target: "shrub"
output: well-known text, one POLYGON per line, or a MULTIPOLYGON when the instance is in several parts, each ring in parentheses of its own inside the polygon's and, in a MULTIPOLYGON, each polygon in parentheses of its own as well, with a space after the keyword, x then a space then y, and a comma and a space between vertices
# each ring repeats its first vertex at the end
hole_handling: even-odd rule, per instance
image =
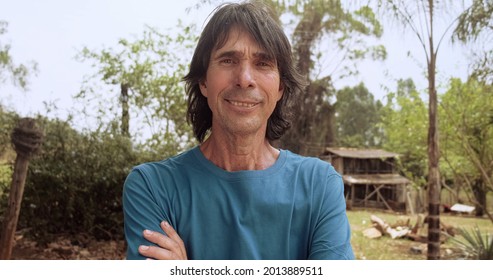
POLYGON ((457 244, 467 258, 471 258, 481 260, 493 260, 493 237, 490 233, 483 234, 476 225, 470 232, 462 228, 458 229, 459 234, 464 238, 464 242, 463 240, 456 238, 452 238, 453 242, 457 244))
MULTIPOLYGON (((18 228, 30 228, 30 233, 40 242, 49 242, 53 234, 86 234, 99 239, 112 239, 121 238, 123 234, 123 225, 122 204, 121 200, 123 183, 129 171, 136 163, 136 157, 129 139, 111 131, 104 131, 81 133, 71 128, 68 122, 59 120, 51 121, 40 117, 38 122, 43 129, 45 136, 40 154, 31 160, 19 219, 18 228)), ((4 193, 2 201, 7 201, 4 193)))

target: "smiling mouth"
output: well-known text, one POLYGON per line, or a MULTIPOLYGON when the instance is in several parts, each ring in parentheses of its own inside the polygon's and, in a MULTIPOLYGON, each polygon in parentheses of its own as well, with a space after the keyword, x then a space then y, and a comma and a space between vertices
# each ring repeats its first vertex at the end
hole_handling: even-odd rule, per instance
POLYGON ((228 100, 229 103, 235 106, 246 108, 249 108, 253 107, 259 103, 240 102, 236 101, 228 100))

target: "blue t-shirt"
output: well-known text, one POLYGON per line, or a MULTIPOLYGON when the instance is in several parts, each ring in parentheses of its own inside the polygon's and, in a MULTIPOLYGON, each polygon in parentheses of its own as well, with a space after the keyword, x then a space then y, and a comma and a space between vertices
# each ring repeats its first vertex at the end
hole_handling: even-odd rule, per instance
POLYGON ((159 226, 161 221, 167 221, 173 226, 184 242, 189 259, 355 259, 350 243, 350 228, 346 214, 342 179, 330 164, 319 159, 300 156, 283 149, 275 164, 264 170, 228 172, 216 166, 205 157, 198 146, 188 151, 163 161, 143 164, 135 167, 126 179, 123 193, 124 229, 128 247, 127 252, 127 259, 145 259, 138 252, 138 245, 153 245, 143 237, 142 230, 147 229, 164 233, 159 226))

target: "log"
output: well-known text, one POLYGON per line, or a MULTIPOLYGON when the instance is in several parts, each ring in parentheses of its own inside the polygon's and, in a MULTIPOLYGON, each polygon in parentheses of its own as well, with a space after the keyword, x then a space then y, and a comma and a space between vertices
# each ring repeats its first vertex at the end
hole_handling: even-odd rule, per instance
POLYGON ((372 215, 371 214, 370 219, 375 225, 375 226, 380 232, 385 233, 387 228, 390 226, 378 217, 374 215, 372 215))
POLYGON ((371 215, 370 220, 375 223, 378 230, 384 234, 388 234, 392 239, 394 239, 406 236, 410 231, 409 228, 405 227, 400 227, 395 229, 378 217, 374 215, 371 215))
POLYGON ((408 238, 413 241, 424 243, 427 243, 428 241, 428 237, 426 236, 416 234, 412 233, 409 233, 405 236, 408 238))

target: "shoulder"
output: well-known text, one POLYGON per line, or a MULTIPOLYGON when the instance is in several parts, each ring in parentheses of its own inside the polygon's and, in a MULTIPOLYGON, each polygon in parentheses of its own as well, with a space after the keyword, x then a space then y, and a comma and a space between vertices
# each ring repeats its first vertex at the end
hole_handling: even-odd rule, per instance
POLYGON ((302 156, 291 152, 286 150, 287 156, 286 163, 288 167, 293 168, 300 172, 316 175, 320 176, 322 178, 327 178, 332 176, 341 177, 340 175, 329 162, 320 159, 315 157, 302 156))
POLYGON ((159 161, 142 163, 134 167, 133 168, 128 175, 125 182, 125 187, 128 188, 132 187, 137 188, 156 188, 171 180, 178 180, 183 177, 188 177, 187 173, 193 173, 194 165, 196 164, 196 160, 194 160, 193 149, 192 149, 172 157, 159 161))
POLYGON ((294 178, 297 183, 299 188, 309 192, 318 200, 325 200, 329 199, 332 203, 337 200, 343 195, 344 189, 344 184, 341 176, 330 163, 314 157, 309 157, 298 155, 288 151, 286 163, 286 177, 294 178))
POLYGON ((192 167, 196 161, 193 158, 194 148, 169 158, 159 161, 142 163, 132 168, 132 173, 139 173, 143 175, 155 175, 169 172, 174 173, 180 170, 183 170, 183 166, 192 167))

